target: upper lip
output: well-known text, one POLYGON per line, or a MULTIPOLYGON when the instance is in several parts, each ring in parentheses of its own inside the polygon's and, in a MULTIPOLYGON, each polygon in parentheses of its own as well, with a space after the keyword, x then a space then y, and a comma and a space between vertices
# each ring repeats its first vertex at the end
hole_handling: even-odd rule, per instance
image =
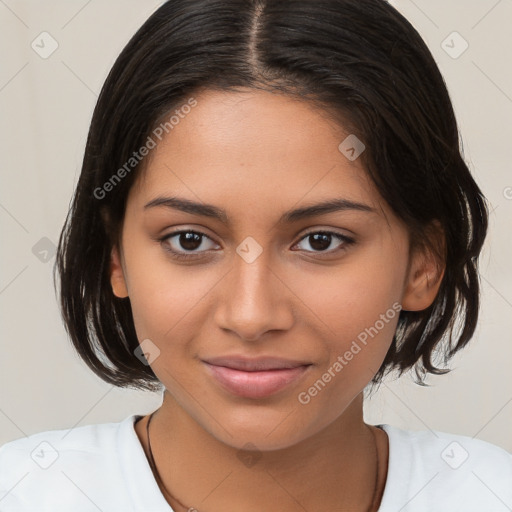
POLYGON ((227 356, 225 357, 216 357, 202 360, 205 362, 217 366, 221 366, 244 371, 259 371, 294 368, 311 364, 311 363, 267 356, 266 357, 250 358, 242 356, 227 356))

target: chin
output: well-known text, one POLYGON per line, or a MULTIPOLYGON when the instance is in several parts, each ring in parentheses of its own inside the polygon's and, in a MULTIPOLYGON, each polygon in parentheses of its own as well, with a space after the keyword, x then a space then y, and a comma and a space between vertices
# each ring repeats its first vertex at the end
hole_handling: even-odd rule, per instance
POLYGON ((304 421, 297 423, 297 418, 290 407, 283 411, 273 411, 264 413, 260 408, 253 408, 250 412, 246 410, 242 413, 238 410, 231 413, 227 412, 219 415, 222 419, 220 423, 212 422, 210 416, 207 420, 208 424, 203 426, 211 435, 221 442, 238 450, 249 449, 247 445, 254 445, 252 449, 256 449, 260 451, 267 451, 285 449, 295 445, 314 434, 315 430, 304 425, 304 421))

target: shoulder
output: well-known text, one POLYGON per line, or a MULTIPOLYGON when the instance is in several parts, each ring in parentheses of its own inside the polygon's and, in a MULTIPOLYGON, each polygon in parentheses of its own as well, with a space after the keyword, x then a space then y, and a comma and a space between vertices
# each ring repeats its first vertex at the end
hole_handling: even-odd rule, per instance
POLYGON ((65 508, 66 503, 76 505, 76 497, 79 493, 83 502, 90 501, 87 497, 97 493, 98 483, 115 483, 120 474, 119 461, 117 454, 119 450, 120 435, 129 425, 133 425, 134 416, 130 416, 120 422, 89 425, 66 429, 41 432, 6 443, 0 447, 0 505, 2 511, 35 510, 55 510, 57 495, 59 506, 65 508))
POLYGON ((498 471, 512 477, 512 454, 500 447, 489 442, 468 436, 432 430, 413 431, 385 425, 384 429, 388 433, 388 437, 393 439, 397 448, 401 447, 408 447, 414 457, 421 458, 424 464, 443 467, 447 466, 454 471, 465 466, 474 470, 479 470, 484 472, 493 471, 498 471))
POLYGON ((388 425, 381 425, 388 435, 389 443, 389 460, 388 471, 389 493, 411 501, 411 510, 448 510, 453 511, 508 510, 512 509, 512 454, 500 447, 488 442, 467 436, 431 430, 411 431, 388 425), (408 485, 396 485, 396 480, 407 478, 408 485), (416 501, 416 508, 412 506, 416 501))

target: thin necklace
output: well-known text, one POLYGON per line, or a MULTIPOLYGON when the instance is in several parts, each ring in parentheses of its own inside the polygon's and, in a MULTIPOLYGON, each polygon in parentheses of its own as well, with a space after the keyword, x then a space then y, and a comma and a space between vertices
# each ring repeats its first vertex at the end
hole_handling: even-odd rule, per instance
POLYGON ((150 416, 148 421, 146 430, 147 432, 148 445, 148 449, 150 457, 150 464, 157 479, 160 485, 160 486, 167 495, 167 499, 171 498, 187 511, 192 510, 197 510, 193 507, 187 507, 179 500, 170 493, 163 482, 157 469, 154 459, 151 446, 149 431, 149 427, 152 419, 156 411, 154 411, 150 416))
MULTIPOLYGON (((149 428, 152 418, 156 411, 154 411, 150 416, 148 421, 146 430, 147 432, 148 448, 150 459, 150 464, 155 475, 163 491, 167 494, 167 498, 171 498, 187 511, 192 510, 197 510, 193 507, 188 507, 170 493, 163 482, 157 469, 152 451, 149 432, 149 428)), ((375 449, 376 461, 376 468, 374 490, 371 504, 367 512, 373 512, 375 509, 378 491, 379 467, 379 455, 376 436, 374 431, 370 428, 373 436, 375 449)))

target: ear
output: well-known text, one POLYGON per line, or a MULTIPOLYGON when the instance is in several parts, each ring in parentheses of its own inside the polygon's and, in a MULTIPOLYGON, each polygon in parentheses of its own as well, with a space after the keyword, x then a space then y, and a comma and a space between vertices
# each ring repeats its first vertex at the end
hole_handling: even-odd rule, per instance
POLYGON ((110 276, 111 284, 114 295, 120 298, 124 298, 128 297, 128 292, 125 279, 124 272, 122 267, 121 260, 118 248, 114 246, 111 253, 110 270, 110 276))
POLYGON ((431 237, 433 248, 426 245, 417 246, 411 252, 408 271, 407 273, 402 301, 402 309, 406 311, 421 311, 428 308, 434 301, 437 295, 444 275, 445 269, 444 249, 445 245, 444 234, 440 224, 436 222, 429 231, 431 237))

